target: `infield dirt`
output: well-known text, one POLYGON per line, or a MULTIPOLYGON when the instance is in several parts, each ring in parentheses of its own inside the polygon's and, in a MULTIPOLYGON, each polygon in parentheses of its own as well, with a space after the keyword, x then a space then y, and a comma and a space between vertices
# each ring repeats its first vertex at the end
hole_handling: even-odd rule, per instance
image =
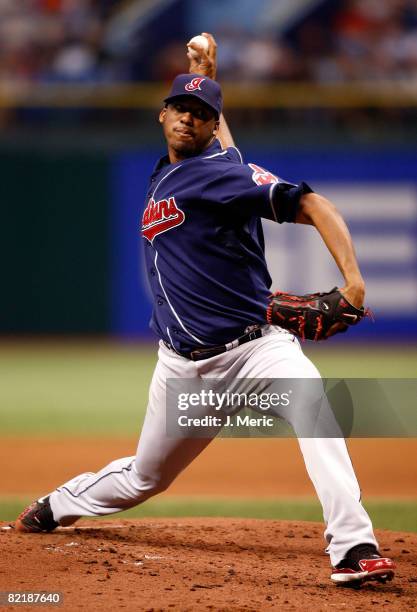
MULTIPOLYGON (((2 523, 0 530, 1 561, 0 572, 0 590, 35 591, 61 591, 65 602, 56 610, 124 610, 128 611, 155 610, 231 610, 315 610, 412 610, 417 605, 417 534, 382 531, 376 533, 383 545, 382 553, 395 559, 398 571, 393 582, 382 584, 366 583, 359 591, 336 586, 329 581, 330 570, 328 557, 324 552, 322 525, 314 523, 275 521, 200 518, 196 519, 118 520, 80 521, 75 527, 61 528, 51 534, 19 534, 2 523)), ((33 606, 18 606, 22 610, 34 610, 33 606)), ((4 606, 5 611, 18 609, 4 606)))
MULTIPOLYGON (((315 496, 314 490, 305 469, 297 441, 293 439, 219 439, 212 442, 204 452, 183 472, 164 495, 221 495, 259 498, 283 495, 288 496, 315 496)), ((75 475, 88 471, 96 471, 114 459, 136 454, 137 438, 118 439, 110 438, 52 438, 44 437, 18 438, 6 437, 0 439, 0 464, 9 467, 0 474, 0 495, 14 495, 36 497, 47 493, 75 475)), ((369 496, 394 497, 417 497, 417 439, 353 439, 348 441, 349 451, 365 498, 369 496)))
MULTIPOLYGON (((417 607, 417 534, 377 531, 385 555, 393 557, 399 567, 393 583, 364 585, 359 591, 337 587, 331 583, 329 561, 324 552, 323 525, 313 523, 235 519, 158 519, 122 520, 117 518, 111 520, 81 521, 73 528, 60 529, 49 535, 19 534, 10 529, 0 529, 0 590, 30 591, 35 590, 62 591, 65 605, 58 610, 182 610, 297 610, 301 609, 320 610, 340 609, 353 610, 411 610, 417 607)), ((264 497, 275 495, 313 495, 296 440, 216 440, 176 481, 166 494, 185 495, 194 494, 264 497)), ((13 455, 13 463, 1 474, 0 491, 4 494, 43 494, 78 472, 98 469, 114 458, 135 453, 136 439, 100 439, 2 438, 0 448, 0 459, 6 466, 13 455)), ((349 447, 365 495, 413 496, 417 479, 417 445, 415 440, 350 440, 349 447)), ((33 606, 18 606, 22 610, 34 610, 33 606)))

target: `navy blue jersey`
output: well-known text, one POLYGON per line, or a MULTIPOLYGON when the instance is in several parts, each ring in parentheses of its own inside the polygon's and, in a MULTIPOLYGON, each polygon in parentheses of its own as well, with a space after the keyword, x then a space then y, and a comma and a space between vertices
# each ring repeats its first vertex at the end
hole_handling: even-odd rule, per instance
POLYGON ((266 310, 271 282, 264 255, 264 240, 260 218, 294 222, 300 194, 312 191, 304 182, 299 186, 283 181, 255 164, 244 164, 238 150, 233 147, 223 150, 217 139, 200 155, 171 164, 167 156, 160 159, 151 177, 142 222, 142 233, 145 251, 146 270, 154 300, 154 306, 150 325, 159 337, 170 344, 179 352, 188 352, 197 348, 214 346, 228 342, 243 334, 247 325, 266 323, 266 310))

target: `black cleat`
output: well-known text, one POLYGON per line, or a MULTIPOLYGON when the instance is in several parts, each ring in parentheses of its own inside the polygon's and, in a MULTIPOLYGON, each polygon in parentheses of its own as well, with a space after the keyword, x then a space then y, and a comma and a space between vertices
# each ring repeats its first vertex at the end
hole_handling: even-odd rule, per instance
POLYGON ((54 520, 49 501, 49 496, 35 501, 29 505, 18 517, 15 522, 15 529, 20 532, 31 533, 50 532, 60 525, 54 520))

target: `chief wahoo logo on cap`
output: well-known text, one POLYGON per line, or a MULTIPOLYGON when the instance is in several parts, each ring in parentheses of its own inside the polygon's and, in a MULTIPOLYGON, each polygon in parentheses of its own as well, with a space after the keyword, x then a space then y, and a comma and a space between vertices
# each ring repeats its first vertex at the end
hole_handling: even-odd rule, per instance
POLYGON ((200 88, 201 83, 206 79, 202 77, 195 77, 197 78, 193 78, 190 82, 185 85, 185 90, 189 92, 199 90, 201 91, 201 86, 200 88))

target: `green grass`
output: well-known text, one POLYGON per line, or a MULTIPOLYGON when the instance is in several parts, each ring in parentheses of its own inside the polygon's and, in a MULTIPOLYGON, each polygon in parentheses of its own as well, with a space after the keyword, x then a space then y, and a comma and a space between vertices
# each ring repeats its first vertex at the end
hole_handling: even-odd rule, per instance
POLYGON ((330 378, 417 378, 417 349, 412 345, 397 345, 383 344, 374 346, 360 345, 333 346, 329 345, 306 343, 303 347, 304 352, 317 366, 323 377, 330 378))
MULTIPOLYGON (((125 512, 106 518, 184 517, 233 517, 284 520, 323 521, 321 507, 315 499, 309 498, 286 499, 284 498, 255 500, 242 498, 172 497, 167 496, 149 500, 142 505, 125 512)), ((375 528, 403 531, 417 532, 417 524, 415 519, 417 512, 417 500, 387 500, 374 498, 367 501, 365 506, 371 517, 375 528)), ((0 498, 0 520, 10 521, 15 519, 24 507, 32 500, 27 498, 0 498)))
MULTIPOLYGON (((135 435, 140 429, 147 403, 148 389, 156 359, 156 346, 124 345, 106 342, 88 342, 40 343, 4 343, 0 345, 0 435, 109 435, 116 436, 135 435)), ((316 364, 324 377, 415 377, 417 370, 417 350, 407 347, 380 346, 376 348, 322 345, 305 344, 303 348, 316 364)))
POLYGON ((156 352, 146 348, 96 343, 89 345, 29 345, 25 348, 13 347, 0 348, 0 369, 2 381, 0 392, 0 430, 3 434, 25 434, 48 435, 58 433, 68 435, 131 435, 139 431, 147 403, 148 387, 156 360, 156 352))

